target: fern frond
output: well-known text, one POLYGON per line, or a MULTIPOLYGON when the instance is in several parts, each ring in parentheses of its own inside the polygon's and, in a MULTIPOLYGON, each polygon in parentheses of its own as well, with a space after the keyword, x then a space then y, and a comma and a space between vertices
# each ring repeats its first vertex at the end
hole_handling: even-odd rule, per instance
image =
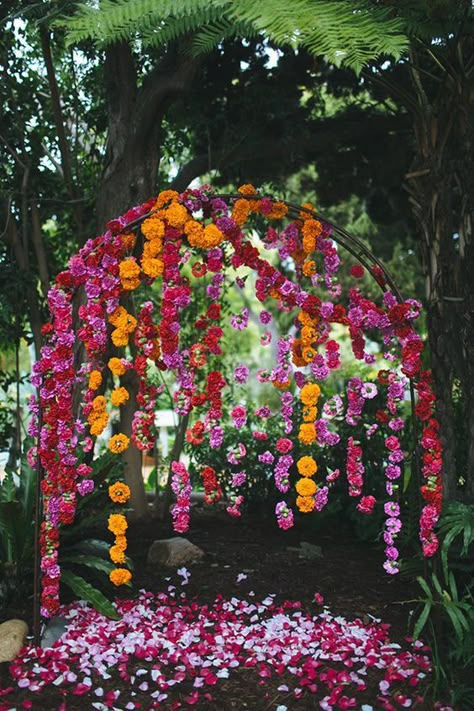
POLYGON ((313 54, 326 57, 330 62, 347 65, 358 71, 367 61, 381 55, 401 56, 407 48, 408 40, 402 18, 394 16, 393 8, 376 6, 366 0, 266 0, 161 0, 101 0, 99 8, 81 4, 76 16, 64 23, 68 33, 67 38, 69 43, 90 39, 103 44, 140 37, 145 46, 160 46, 189 33, 196 34, 195 51, 207 52, 227 37, 264 35, 277 45, 301 46, 313 54))

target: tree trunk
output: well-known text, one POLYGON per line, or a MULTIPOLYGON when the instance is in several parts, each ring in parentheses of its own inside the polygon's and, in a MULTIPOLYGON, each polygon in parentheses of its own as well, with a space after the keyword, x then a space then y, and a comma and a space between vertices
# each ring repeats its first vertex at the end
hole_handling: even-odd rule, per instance
MULTIPOLYGON (((105 167, 97 199, 98 232, 102 233, 107 222, 123 213, 132 206, 143 202, 157 192, 157 180, 161 149, 160 141, 162 120, 167 108, 188 86, 198 66, 198 61, 188 56, 179 56, 177 49, 171 48, 163 59, 149 74, 138 89, 137 74, 132 53, 127 43, 118 43, 106 51, 106 82, 109 122, 105 167)), ((141 519, 149 515, 142 475, 142 453, 131 444, 124 454, 125 475, 132 492, 131 503, 135 516, 141 519)), ((127 386, 130 396, 126 404, 121 407, 120 420, 121 431, 129 437, 132 430, 132 419, 137 406, 138 379, 133 371, 129 371, 127 386)))
MULTIPOLYGON (((474 250, 472 238, 473 200, 473 139, 474 83, 466 67, 473 50, 472 38, 458 39, 454 47, 439 50, 438 84, 412 68, 412 81, 419 109, 415 115, 416 158, 406 179, 413 210, 421 235, 422 255, 426 279, 429 342, 435 390, 437 395, 437 411, 441 427, 444 471, 443 475, 444 493, 447 500, 462 499, 474 502, 474 293, 472 275, 474 264, 474 250)), ((427 66, 429 59, 421 55, 412 57, 412 67, 427 66)))

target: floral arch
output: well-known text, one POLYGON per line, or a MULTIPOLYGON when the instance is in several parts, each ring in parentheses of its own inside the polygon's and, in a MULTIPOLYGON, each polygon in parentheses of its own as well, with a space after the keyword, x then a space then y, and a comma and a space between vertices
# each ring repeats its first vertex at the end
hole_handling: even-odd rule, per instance
MULTIPOLYGON (((421 435, 415 445, 422 456, 420 536, 424 556, 432 556, 438 547, 434 529, 441 509, 441 452, 429 372, 421 369, 422 342, 412 326, 421 306, 411 298, 404 302, 383 265, 358 241, 317 214, 310 204, 300 206, 259 195, 253 187, 245 184, 236 195, 218 196, 208 187, 181 193, 166 191, 108 224, 104 235, 88 241, 57 279, 48 296, 51 319, 43 330, 46 341, 32 378, 39 395, 31 401, 32 431, 39 443, 30 453, 30 463, 36 463, 42 500, 41 527, 37 535, 42 587, 41 614, 46 618, 58 610, 60 571, 58 563, 59 527, 73 521, 78 496, 87 495, 93 488, 88 461, 97 436, 107 427, 110 406, 120 408, 130 396, 119 379, 130 369, 138 375, 139 387, 131 439, 122 433, 110 437, 109 450, 118 455, 130 446, 148 450, 154 444, 154 412, 161 389, 150 384, 147 373, 150 366, 173 372, 176 381, 175 404, 178 414, 196 412, 197 419, 187 433, 190 441, 208 439, 214 449, 222 445, 222 396, 227 384, 218 367, 223 334, 220 301, 230 280, 242 288, 246 274, 254 273, 257 301, 289 312, 294 316, 292 332, 279 338, 276 361, 270 371, 257 374, 278 389, 280 402, 278 417, 282 433, 268 459, 280 498, 275 511, 279 526, 285 530, 294 524, 294 508, 303 513, 323 509, 338 472, 318 470, 318 453, 329 447, 345 447, 347 489, 360 513, 371 514, 377 501, 364 484, 364 445, 376 431, 383 433, 385 453, 381 468, 385 481, 385 568, 388 573, 399 572, 397 537, 402 526, 398 501, 404 454, 398 435, 405 425, 400 409, 407 388, 411 391, 412 418, 421 422, 421 435), (372 380, 350 379, 344 403, 338 395, 324 402, 319 384, 341 366, 340 346, 333 336, 336 323, 348 331, 354 358, 373 364, 377 358, 367 350, 367 338, 379 333, 385 365, 372 380), (183 344, 180 339, 181 319, 193 300, 193 280, 204 282, 208 307, 195 321, 195 342, 183 344), (354 283, 345 294, 338 279, 341 245, 358 260, 350 270, 354 283), (384 404, 363 434, 357 431, 366 402, 377 395, 384 404), (358 284, 367 270, 381 287, 379 304, 364 296, 358 284), (162 282, 158 305, 138 297, 157 280, 162 282), (354 430, 344 443, 336 429, 339 416, 354 430), (77 313, 78 330, 73 323, 74 296, 80 289, 84 295, 77 313), (295 279, 289 279, 272 261, 291 263, 295 279), (76 369, 75 355, 78 342, 84 345, 86 361, 76 369), (296 439, 305 452, 295 461, 291 453, 296 439), (114 383, 109 397, 105 395, 106 374, 114 383), (252 225, 259 227, 260 241, 254 245, 252 225), (137 303, 134 312, 128 305, 132 292, 137 303), (290 485, 290 473, 298 475, 295 485, 290 485), (78 391, 82 405, 75 411, 78 391)), ((176 497, 172 510, 175 530, 182 532, 188 527, 191 485, 185 465, 174 461, 172 487, 176 497)), ((132 573, 124 566, 127 520, 120 511, 109 518, 108 528, 116 536, 110 554, 116 567, 110 578, 117 586, 129 581, 132 573)), ((219 478, 210 466, 201 472, 208 501, 219 498, 219 478)), ((237 516, 243 499, 238 490, 246 471, 236 477, 228 511, 237 516)), ((119 507, 130 496, 127 485, 111 487, 111 498, 119 507)), ((232 415, 237 431, 245 420, 245 408, 234 407, 232 415)), ((243 362, 234 371, 236 382, 245 382, 250 372, 243 362)), ((246 311, 232 315, 234 328, 245 328, 246 311)), ((273 316, 264 307, 258 317, 264 326, 273 316)))

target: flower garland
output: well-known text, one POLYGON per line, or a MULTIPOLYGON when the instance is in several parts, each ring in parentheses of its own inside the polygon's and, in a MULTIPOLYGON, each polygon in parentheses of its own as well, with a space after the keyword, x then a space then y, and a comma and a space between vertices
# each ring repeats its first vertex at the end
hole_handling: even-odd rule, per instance
MULTIPOLYGON (((293 432, 294 386, 299 392, 301 415, 297 437, 307 451, 297 461, 296 504, 301 513, 321 509, 327 501, 329 487, 316 485, 317 462, 312 455, 312 446, 333 446, 341 440, 333 425, 342 412, 336 396, 323 407, 322 417, 318 417, 319 384, 341 365, 341 353, 332 326, 348 329, 354 356, 372 366, 376 356, 366 346, 375 329, 381 334, 388 370, 379 372, 378 384, 387 387, 386 409, 379 409, 374 422, 365 428, 368 439, 384 426, 388 463, 385 469, 388 495, 396 498, 403 454, 397 434, 403 430, 403 419, 398 410, 405 393, 404 377, 409 378, 418 397, 414 412, 422 424, 422 493, 425 503, 420 519, 420 534, 424 555, 433 555, 438 545, 434 529, 441 510, 441 449, 429 374, 421 370, 422 341, 412 328, 421 308, 413 299, 402 303, 388 290, 382 269, 376 264, 369 268, 384 292, 381 305, 363 296, 359 287, 350 288, 347 308, 336 302, 342 291, 337 279, 340 257, 329 227, 304 205, 295 219, 286 222, 288 206, 259 195, 250 184, 239 188, 240 197, 230 202, 215 197, 208 186, 180 194, 169 190, 109 223, 104 235, 86 243, 61 274, 47 296, 52 320, 42 329, 46 340, 31 381, 39 390, 39 399, 32 399, 30 432, 38 438, 38 447, 30 452, 29 460, 33 465, 38 457, 43 471, 42 489, 44 512, 40 543, 43 581, 42 614, 46 616, 57 612, 60 574, 57 552, 60 526, 73 520, 78 496, 93 489, 89 466, 81 462, 82 453, 92 451, 95 439, 106 431, 112 408, 131 407, 127 383, 128 371, 135 371, 139 386, 131 433, 114 433, 107 446, 117 456, 132 446, 147 450, 154 442, 154 414, 161 391, 148 383, 148 364, 176 374, 175 410, 185 416, 203 408, 203 414, 187 429, 186 440, 196 446, 207 438, 214 449, 222 445, 223 392, 228 384, 215 361, 222 353, 221 303, 227 266, 237 271, 236 284, 242 289, 247 280, 240 270, 254 272, 257 300, 294 315, 295 334, 278 339, 276 365, 266 373, 261 370, 256 377, 280 390, 282 431, 287 436, 293 432), (182 269, 198 255, 188 269, 193 279, 204 280, 209 306, 195 321, 195 343, 179 344, 183 314, 192 302, 192 284, 182 269), (280 258, 293 260, 296 276, 294 282, 265 258, 243 229, 255 213, 270 223, 262 239, 265 250, 275 250, 280 258), (161 279, 161 302, 158 315, 148 300, 136 312, 127 307, 129 294, 161 279), (79 328, 73 329, 72 297, 80 287, 86 299, 78 308, 79 328), (87 360, 76 372, 74 365, 74 343, 83 342, 87 360), (135 255, 136 226, 139 222, 144 244, 141 254, 135 255), (108 401, 106 393, 106 368, 117 378, 108 401), (316 287, 327 290, 326 302, 310 292, 316 287), (110 358, 106 351, 109 341, 118 351, 110 358), (38 432, 38 415, 41 408, 42 424, 38 432)), ((189 518, 190 476, 182 463, 173 462, 173 485, 177 500, 173 514, 176 530, 186 530, 189 518)), ((346 421, 357 428, 367 401, 377 396, 377 384, 354 378, 349 382, 346 421)), ((295 461, 282 436, 272 463, 276 488, 286 494, 295 461)), ((351 494, 362 495, 362 461, 355 435, 348 440, 347 462, 351 494)), ((397 568, 393 543, 397 528, 396 501, 391 500, 385 531, 390 567, 397 568)), ((234 472, 236 490, 232 493, 228 512, 238 516, 243 498, 238 491, 246 472, 234 472)), ((282 501, 275 515, 283 529, 294 519, 290 507, 282 501)), ((248 325, 249 313, 245 308, 231 315, 231 326, 241 331, 248 325)), ((238 403, 231 414, 237 430, 246 426, 247 411, 238 403)), ((234 380, 242 385, 249 378, 249 367, 243 362, 234 369, 234 380)), ((374 503, 368 494, 357 505, 364 514, 373 510, 374 503)), ((271 312, 263 308, 259 320, 263 328, 271 322, 271 312)), ((365 274, 356 264, 350 272, 359 281, 365 274)), ((270 331, 263 333, 263 345, 271 342, 270 331)), ((267 439, 266 432, 254 431, 254 438, 267 439)), ((328 484, 336 478, 336 472, 326 475, 328 484)))
MULTIPOLYGON (((126 530, 128 526, 126 518, 123 514, 110 514, 108 522, 108 530, 114 534, 115 538, 114 542, 109 551, 110 558, 114 564, 122 566, 126 561, 126 557, 125 552, 127 548, 126 530)), ((123 482, 117 482, 108 488, 109 497, 113 503, 122 505, 126 504, 131 495, 130 488, 123 482)), ((132 577, 131 573, 127 568, 121 567, 117 567, 109 573, 110 580, 115 586, 119 586, 130 583, 132 577)))

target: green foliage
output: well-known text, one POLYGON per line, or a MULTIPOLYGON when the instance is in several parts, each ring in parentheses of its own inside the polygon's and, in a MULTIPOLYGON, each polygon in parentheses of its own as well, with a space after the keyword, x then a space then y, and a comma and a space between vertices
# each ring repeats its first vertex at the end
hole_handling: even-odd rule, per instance
POLYGON ((474 517, 474 506, 468 506, 458 503, 452 503, 447 508, 440 521, 439 528, 441 539, 441 574, 437 568, 435 561, 428 576, 424 577, 418 576, 417 580, 423 592, 423 596, 418 601, 421 609, 414 622, 414 637, 418 638, 424 631, 428 633, 433 651, 434 672, 433 679, 433 697, 438 698, 441 693, 451 693, 451 702, 455 704, 474 692, 471 682, 474 659, 474 598, 472 593, 474 566, 470 552, 474 539, 473 527, 474 517))
POLYGON ((62 570, 62 582, 67 585, 79 599, 88 601, 96 610, 110 619, 116 620, 120 619, 120 616, 110 601, 98 590, 80 576, 73 573, 69 570, 62 570))
POLYGON ((241 0, 237 3, 230 0, 183 0, 156 3, 151 0, 106 0, 99 5, 82 5, 75 17, 64 22, 68 32, 68 42, 73 43, 92 38, 102 44, 139 37, 145 46, 161 46, 192 33, 196 33, 193 49, 197 53, 211 50, 225 39, 239 35, 251 39, 260 33, 279 46, 302 47, 314 55, 323 56, 336 65, 344 64, 359 72, 368 61, 380 55, 402 56, 407 48, 408 40, 401 21, 394 16, 390 8, 376 6, 364 0, 355 3, 344 0, 294 0, 290 4, 284 0, 261 0, 258 4, 251 0, 241 0))

